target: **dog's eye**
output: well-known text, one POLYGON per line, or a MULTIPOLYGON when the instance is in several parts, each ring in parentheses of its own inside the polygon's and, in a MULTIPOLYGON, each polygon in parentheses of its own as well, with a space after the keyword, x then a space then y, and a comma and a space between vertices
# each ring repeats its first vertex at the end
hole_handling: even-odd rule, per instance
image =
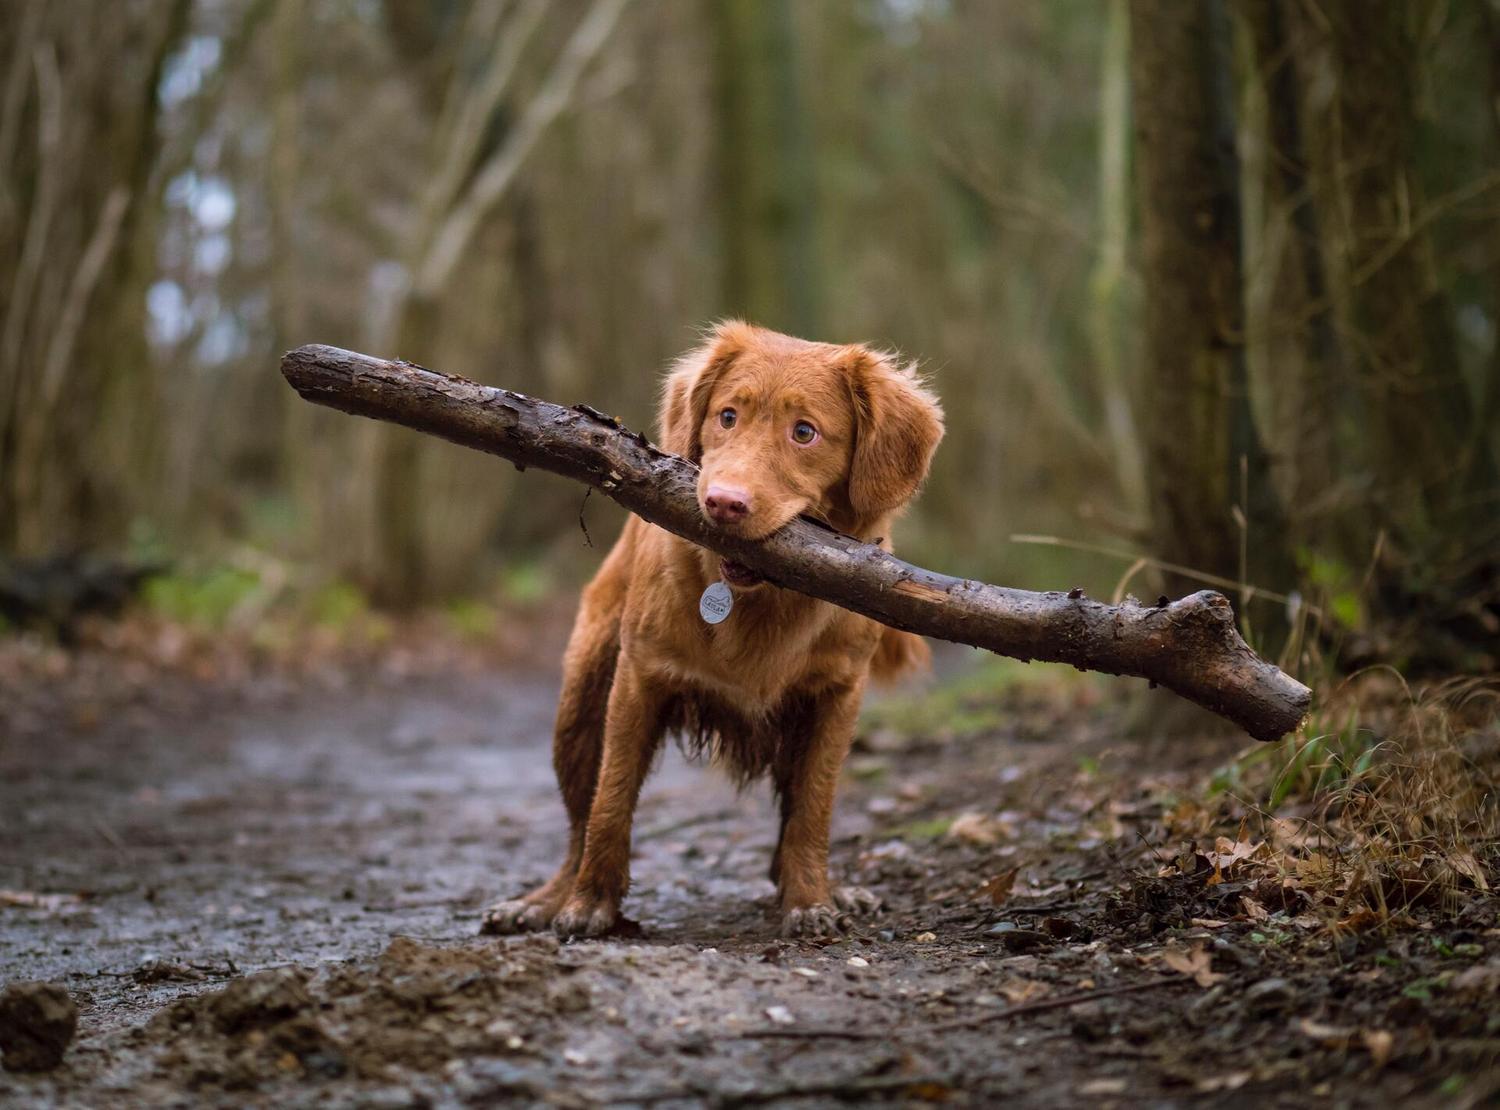
POLYGON ((719 415, 719 419, 722 427, 726 429, 733 428, 737 421, 737 412, 732 408, 724 408, 719 415))
POLYGON ((810 445, 818 439, 818 433, 815 427, 805 420, 799 420, 794 424, 791 435, 794 442, 800 445, 810 445))

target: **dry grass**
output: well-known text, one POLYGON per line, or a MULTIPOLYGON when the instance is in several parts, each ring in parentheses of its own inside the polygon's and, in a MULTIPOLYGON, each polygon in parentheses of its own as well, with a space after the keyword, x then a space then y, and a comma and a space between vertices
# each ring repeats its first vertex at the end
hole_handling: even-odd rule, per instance
MULTIPOLYGON (((1168 825, 1175 834, 1215 846, 1185 853, 1163 870, 1170 874, 1204 873, 1205 882, 1242 881, 1279 884, 1281 901, 1329 927, 1358 929, 1409 922, 1413 913, 1455 920, 1500 877, 1500 680, 1459 678, 1414 690, 1391 670, 1368 671, 1339 683, 1318 699, 1319 711, 1299 735, 1273 747, 1253 751, 1216 775, 1208 804, 1184 803, 1168 825)), ((1260 908, 1252 898, 1245 911, 1254 917, 1260 908)))

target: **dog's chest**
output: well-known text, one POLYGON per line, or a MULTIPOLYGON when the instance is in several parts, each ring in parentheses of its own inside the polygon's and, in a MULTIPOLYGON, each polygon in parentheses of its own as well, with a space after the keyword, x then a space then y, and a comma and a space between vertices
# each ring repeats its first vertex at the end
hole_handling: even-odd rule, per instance
POLYGON ((821 668, 816 643, 829 621, 824 606, 814 603, 790 605, 756 605, 757 598, 738 598, 727 619, 718 625, 701 624, 675 644, 670 667, 682 684, 707 691, 749 714, 770 712, 795 689, 806 685, 821 668))

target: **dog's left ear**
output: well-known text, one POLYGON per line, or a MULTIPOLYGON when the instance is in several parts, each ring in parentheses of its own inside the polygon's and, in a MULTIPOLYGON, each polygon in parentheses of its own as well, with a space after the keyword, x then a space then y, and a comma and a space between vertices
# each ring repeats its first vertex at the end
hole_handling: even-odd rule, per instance
POLYGON ((676 361, 667 374, 659 406, 658 426, 661 444, 665 449, 699 464, 702 456, 701 431, 714 385, 747 344, 751 326, 736 320, 719 323, 705 342, 676 361))
POLYGON ((912 368, 898 365, 891 356, 859 347, 851 351, 847 368, 852 389, 856 431, 848 489, 851 507, 860 518, 874 518, 899 508, 913 497, 927 474, 933 454, 944 434, 943 413, 937 398, 923 386, 912 368))

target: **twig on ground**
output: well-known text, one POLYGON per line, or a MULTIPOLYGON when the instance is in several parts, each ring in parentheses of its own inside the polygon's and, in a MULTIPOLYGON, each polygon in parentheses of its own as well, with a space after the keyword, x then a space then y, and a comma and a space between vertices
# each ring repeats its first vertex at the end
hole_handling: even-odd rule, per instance
POLYGON ((836 1027, 771 1028, 742 1031, 738 1036, 745 1039, 838 1039, 856 1041, 893 1040, 906 1033, 931 1034, 972 1027, 1035 1013, 1067 1008, 1096 1000, 1152 990, 1185 982, 1182 976, 1170 976, 1159 979, 1057 996, 1015 1005, 1002 1010, 900 1030, 864 1030, 836 1027))

